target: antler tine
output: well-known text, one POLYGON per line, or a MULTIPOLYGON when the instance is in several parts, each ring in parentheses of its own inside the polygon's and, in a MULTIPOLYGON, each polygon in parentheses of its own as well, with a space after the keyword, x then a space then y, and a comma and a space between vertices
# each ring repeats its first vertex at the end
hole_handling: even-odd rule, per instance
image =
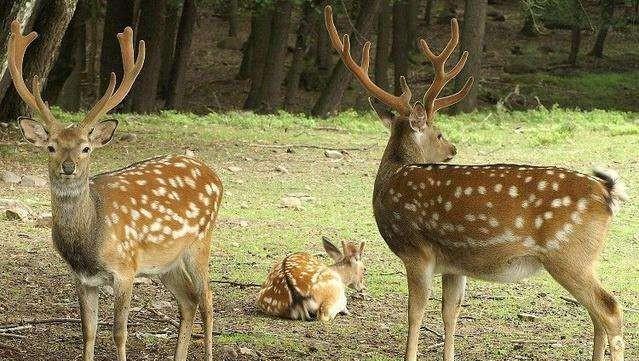
POLYGON ((468 58, 468 52, 464 51, 455 66, 447 73, 444 65, 458 44, 459 40, 459 28, 457 20, 454 17, 451 21, 451 37, 445 47, 438 56, 433 53, 424 39, 420 39, 419 46, 422 52, 429 60, 434 65, 435 73, 433 82, 424 95, 423 101, 426 107, 428 119, 432 121, 435 114, 438 110, 456 103, 465 97, 468 93, 474 81, 472 77, 468 79, 462 89, 456 93, 442 98, 436 98, 449 81, 456 77, 462 70, 468 58))
POLYGON ((333 47, 340 55, 346 67, 350 70, 369 93, 383 103, 393 108, 401 114, 406 115, 410 114, 411 108, 410 103, 411 93, 404 79, 401 83, 403 93, 399 96, 395 96, 382 89, 371 80, 368 73, 369 68, 371 43, 367 41, 364 45, 362 51, 362 58, 361 65, 357 64, 350 54, 350 42, 349 37, 346 33, 341 40, 333 20, 333 15, 331 6, 327 5, 324 10, 325 24, 333 47))
POLYGON ((58 126, 58 123, 52 115, 48 106, 42 99, 40 93, 40 82, 38 77, 34 76, 32 85, 33 89, 33 93, 28 89, 23 78, 23 71, 22 67, 25 53, 27 48, 39 35, 35 32, 31 32, 25 36, 21 35, 20 24, 16 19, 11 24, 11 33, 9 38, 8 51, 8 66, 13 82, 15 88, 19 95, 32 110, 38 113, 47 128, 50 129, 58 126))
POLYGON ((119 104, 123 100, 130 90, 135 80, 141 71, 145 58, 145 44, 142 39, 138 45, 138 55, 136 60, 134 55, 133 38, 133 32, 130 27, 126 27, 122 33, 117 34, 121 52, 123 67, 123 79, 115 92, 114 92, 116 80, 114 72, 111 75, 109 86, 103 96, 86 115, 80 124, 83 127, 88 128, 94 124, 97 120, 119 104))

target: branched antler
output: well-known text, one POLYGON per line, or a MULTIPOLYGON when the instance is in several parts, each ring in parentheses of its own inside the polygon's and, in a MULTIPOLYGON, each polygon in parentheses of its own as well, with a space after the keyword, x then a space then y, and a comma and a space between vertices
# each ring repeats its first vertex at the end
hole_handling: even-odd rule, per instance
POLYGON ((459 29, 457 20, 454 17, 451 21, 451 37, 445 48, 439 55, 435 55, 430 49, 427 43, 424 39, 419 39, 419 46, 422 52, 432 63, 435 70, 435 74, 433 82, 428 89, 424 96, 423 101, 426 107, 428 120, 432 121, 436 112, 441 109, 452 105, 464 98, 470 90, 474 81, 473 77, 469 77, 465 84, 459 92, 442 98, 437 98, 441 91, 449 81, 456 77, 463 68, 469 55, 465 50, 456 65, 448 72, 445 71, 445 63, 453 52, 459 42, 459 29))
POLYGON ((360 82, 375 98, 399 112, 400 114, 409 115, 411 110, 410 101, 412 94, 403 76, 401 77, 400 82, 402 89, 402 94, 399 96, 395 96, 382 89, 371 80, 368 73, 370 57, 370 49, 371 43, 367 41, 363 46, 361 66, 357 64, 350 54, 350 42, 349 37, 346 33, 341 41, 334 23, 331 5, 324 8, 325 22, 333 48, 339 53, 345 65, 356 77, 360 82))

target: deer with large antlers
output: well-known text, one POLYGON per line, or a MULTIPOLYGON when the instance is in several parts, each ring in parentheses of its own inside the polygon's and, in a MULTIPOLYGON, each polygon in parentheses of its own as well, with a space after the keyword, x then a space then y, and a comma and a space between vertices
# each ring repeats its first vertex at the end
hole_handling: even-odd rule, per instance
POLYGON ((8 57, 9 69, 17 92, 44 124, 29 118, 19 118, 19 124, 26 141, 49 151, 48 165, 53 219, 52 236, 56 249, 68 264, 76 280, 84 344, 83 360, 93 360, 98 317, 98 286, 112 283, 114 291, 114 311, 113 334, 118 360, 126 360, 127 322, 131 300, 133 281, 136 275, 157 275, 178 300, 181 319, 174 360, 186 360, 196 310, 199 308, 204 323, 206 358, 212 361, 212 297, 208 281, 208 266, 211 237, 222 194, 222 183, 213 170, 199 160, 184 156, 168 156, 146 160, 121 169, 89 177, 89 161, 92 151, 110 142, 118 124, 117 120, 98 121, 126 97, 143 65, 145 50, 144 41, 139 42, 138 57, 134 58, 133 33, 129 26, 117 36, 120 44, 124 71, 122 81, 116 91, 116 78, 113 72, 105 94, 86 115, 80 123, 66 126, 56 120, 40 95, 40 83, 37 75, 33 80, 32 92, 26 87, 22 74, 22 64, 26 49, 37 36, 35 32, 22 36, 18 22, 11 23, 8 57))
POLYGON ((392 95, 375 85, 368 76, 370 42, 365 43, 360 66, 351 58, 348 34, 341 39, 334 25, 331 7, 325 9, 325 22, 333 47, 341 56, 344 63, 371 95, 399 114, 395 115, 378 103, 370 102, 378 115, 390 128, 391 135, 382 157, 374 186, 373 207, 378 229, 389 247, 404 263, 408 282, 408 336, 405 359, 413 361, 417 358, 419 332, 435 272, 442 274, 442 312, 445 333, 443 359, 449 361, 454 359, 453 337, 463 298, 467 276, 498 282, 514 282, 544 269, 587 309, 594 326, 593 361, 603 360, 606 343, 610 346, 611 360, 623 361, 622 310, 615 298, 601 286, 594 269, 612 217, 626 197, 622 183, 614 171, 595 171, 593 176, 561 168, 505 164, 477 165, 446 165, 455 155, 456 149, 435 126, 434 118, 437 111, 456 103, 468 93, 473 81, 470 77, 459 92, 438 99, 439 94, 446 84, 460 72, 468 56, 466 51, 450 71, 445 71, 445 64, 459 42, 458 21, 451 19, 452 36, 442 53, 436 56, 422 38, 419 47, 435 68, 434 80, 421 102, 410 104, 411 92, 402 78, 403 93, 399 96, 392 95))

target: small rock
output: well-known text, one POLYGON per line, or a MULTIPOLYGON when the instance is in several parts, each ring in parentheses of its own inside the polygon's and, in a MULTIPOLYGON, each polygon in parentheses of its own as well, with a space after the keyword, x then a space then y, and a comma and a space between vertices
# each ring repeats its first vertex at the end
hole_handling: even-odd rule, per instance
POLYGON ((277 166, 275 170, 282 173, 288 174, 289 172, 287 168, 281 165, 277 166))
POLYGON ((300 198, 296 197, 286 196, 287 197, 283 197, 281 201, 281 205, 285 208, 290 208, 299 210, 303 209, 302 205, 302 201, 300 198))
POLYGON ((518 316, 519 319, 523 321, 531 321, 529 322, 535 321, 539 319, 539 316, 533 314, 525 313, 519 313, 518 316))
POLYGON ((237 350, 236 352, 235 349, 229 346, 222 346, 221 350, 223 355, 227 357, 233 358, 237 358, 238 356, 237 350))
POLYGON ((248 203, 244 202, 243 201, 240 205, 240 208, 243 209, 248 209, 249 207, 248 203))
POLYGON ((153 282, 150 278, 146 277, 137 277, 135 278, 134 279, 134 284, 153 284, 153 282))
POLYGON ((240 347, 239 349, 239 353, 240 355, 244 355, 256 357, 258 356, 256 352, 253 350, 249 348, 245 347, 240 347))
POLYGON ((242 169, 242 168, 238 166, 230 166, 226 168, 233 173, 237 173, 243 170, 242 169))
POLYGON ((325 156, 332 159, 341 159, 345 156, 344 155, 342 152, 334 150, 325 150, 324 153, 325 156))
POLYGON ((195 157, 195 152, 193 150, 187 149, 185 151, 185 155, 188 157, 195 157))
POLYGON ((35 224, 36 227, 45 228, 51 228, 52 226, 52 214, 49 212, 48 212, 40 214, 36 219, 35 224))
POLYGON ((0 207, 4 208, 6 217, 9 220, 14 220, 25 221, 34 218, 34 213, 31 208, 24 204, 18 201, 10 200, 0 200, 0 207))
POLYGON ((25 176, 24 176, 20 182, 20 185, 25 187, 42 188, 46 187, 47 185, 47 181, 42 178, 36 176, 29 175, 25 176))
POLYGON ((16 184, 20 183, 21 179, 21 177, 14 173, 10 171, 2 171, 0 174, 0 178, 2 182, 12 184, 16 184))
POLYGON ((122 133, 119 138, 119 142, 133 142, 137 140, 137 135, 136 135, 132 133, 122 133))

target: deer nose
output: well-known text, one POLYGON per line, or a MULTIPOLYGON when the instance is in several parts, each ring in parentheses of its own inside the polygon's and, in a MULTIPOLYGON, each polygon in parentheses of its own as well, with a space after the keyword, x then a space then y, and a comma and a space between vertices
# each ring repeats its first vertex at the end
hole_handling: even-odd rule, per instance
POLYGON ((75 171, 75 166, 74 162, 68 159, 62 162, 62 170, 65 175, 72 175, 75 171))

